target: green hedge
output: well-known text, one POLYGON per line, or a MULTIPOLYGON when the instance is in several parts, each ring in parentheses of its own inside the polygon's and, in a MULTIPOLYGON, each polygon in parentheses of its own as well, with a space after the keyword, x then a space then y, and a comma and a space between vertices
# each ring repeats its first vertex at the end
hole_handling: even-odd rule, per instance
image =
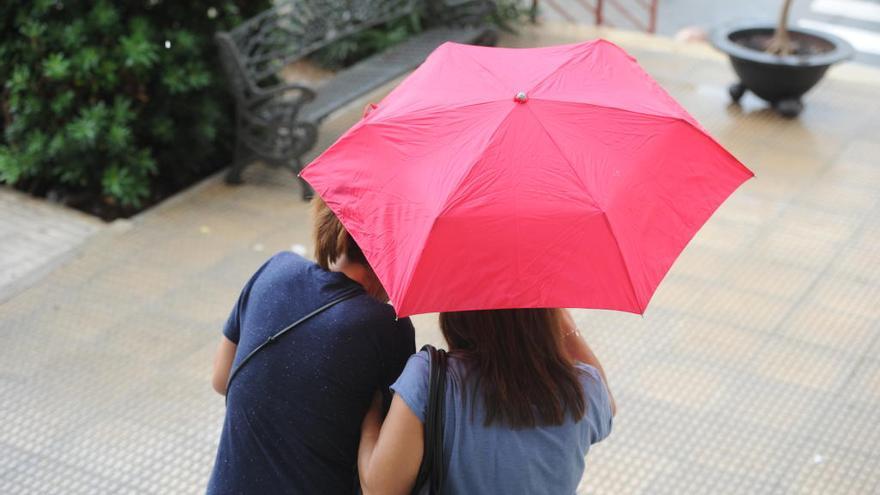
POLYGON ((73 1, 39 0, 30 2, 0 2, 0 80, 3 84, 0 98, 0 181, 39 195, 49 194, 86 209, 131 211, 227 164, 233 128, 231 107, 212 36, 269 7, 269 1, 73 1))
MULTIPOLYGON (((417 12, 412 15, 404 17, 376 26, 335 42, 317 51, 310 56, 311 61, 326 69, 337 70, 349 66, 362 59, 384 50, 422 31, 424 26, 429 26, 437 21, 424 12, 417 12)), ((494 8, 486 21, 506 32, 516 33, 516 28, 527 19, 531 11, 525 6, 529 3, 521 0, 493 0, 494 8)))

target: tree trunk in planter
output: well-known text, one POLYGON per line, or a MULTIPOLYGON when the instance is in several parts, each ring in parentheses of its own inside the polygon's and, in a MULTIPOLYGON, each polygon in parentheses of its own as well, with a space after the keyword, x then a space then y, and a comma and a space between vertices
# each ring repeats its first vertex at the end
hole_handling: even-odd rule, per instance
POLYGON ((784 56, 789 55, 793 52, 793 46, 788 29, 788 17, 792 0, 784 0, 775 32, 766 49, 766 52, 776 55, 784 56))

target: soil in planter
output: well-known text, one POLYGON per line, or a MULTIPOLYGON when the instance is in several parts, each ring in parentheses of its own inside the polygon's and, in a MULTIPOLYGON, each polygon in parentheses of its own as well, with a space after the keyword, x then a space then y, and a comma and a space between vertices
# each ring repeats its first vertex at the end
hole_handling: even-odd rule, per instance
MULTIPOLYGON (((794 31, 790 31, 790 35, 793 50, 791 55, 796 56, 809 56, 821 54, 829 52, 834 49, 834 45, 826 41, 816 37, 794 31)), ((730 40, 739 45, 752 50, 764 52, 770 44, 774 32, 752 32, 750 33, 742 33, 735 39, 730 40)))

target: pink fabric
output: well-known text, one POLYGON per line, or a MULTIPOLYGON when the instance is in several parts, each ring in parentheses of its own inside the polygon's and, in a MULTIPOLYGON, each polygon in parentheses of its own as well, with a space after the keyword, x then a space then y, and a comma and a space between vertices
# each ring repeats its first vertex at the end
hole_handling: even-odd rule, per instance
POLYGON ((752 173, 724 149, 620 48, 602 39, 579 44, 530 49, 491 48, 445 43, 378 105, 303 171, 302 175, 334 211, 364 251, 400 316, 438 311, 524 307, 577 307, 642 312, 677 256, 712 213, 752 173), (515 101, 519 92, 526 92, 526 102, 515 101))

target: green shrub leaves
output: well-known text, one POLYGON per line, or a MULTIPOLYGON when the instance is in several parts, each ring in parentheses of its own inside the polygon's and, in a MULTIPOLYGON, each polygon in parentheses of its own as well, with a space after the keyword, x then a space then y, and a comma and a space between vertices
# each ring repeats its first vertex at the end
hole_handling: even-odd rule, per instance
POLYGON ((232 111, 213 41, 214 32, 229 29, 270 6, 268 1, 232 0, 173 2, 118 1, 70 2, 39 0, 31 2, 1 2, 0 7, 0 176, 0 181, 39 194, 52 194, 61 198, 88 198, 86 209, 97 204, 119 206, 125 214, 218 168, 227 164, 232 134, 232 111))

